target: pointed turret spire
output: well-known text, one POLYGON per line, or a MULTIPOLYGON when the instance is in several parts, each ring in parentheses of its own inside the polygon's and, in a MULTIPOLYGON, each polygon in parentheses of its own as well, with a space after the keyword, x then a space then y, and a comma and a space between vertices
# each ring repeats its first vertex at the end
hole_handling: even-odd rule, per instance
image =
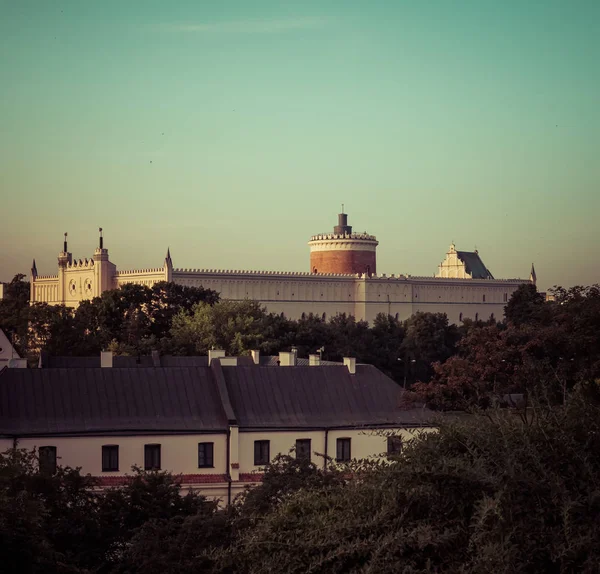
POLYGON ((534 264, 532 263, 530 275, 530 282, 536 285, 537 278, 534 266, 534 264))
POLYGON ((37 277, 37 271, 36 262, 34 258, 33 260, 31 270, 31 274, 33 277, 37 277))
POLYGON ((167 252, 165 259, 165 263, 167 266, 172 267, 172 261, 170 253, 170 247, 169 249, 168 247, 167 252))

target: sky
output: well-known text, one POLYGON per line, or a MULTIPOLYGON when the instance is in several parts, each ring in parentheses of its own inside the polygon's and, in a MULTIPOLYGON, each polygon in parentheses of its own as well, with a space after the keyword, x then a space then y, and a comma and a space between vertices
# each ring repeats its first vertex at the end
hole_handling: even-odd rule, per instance
POLYGON ((378 272, 433 276, 453 240, 459 250, 477 250, 495 278, 527 277, 534 261, 540 288, 600 282, 598 215, 600 211, 600 3, 596 0, 455 0, 285 1, 43 0, 0 0, 0 280, 9 281, 16 272, 28 273, 34 257, 40 274, 55 274, 64 231, 74 258, 91 257, 101 226, 110 257, 119 269, 159 267, 169 246, 175 267, 192 268, 309 271, 309 236, 332 230, 343 202, 353 229, 378 236, 378 272))

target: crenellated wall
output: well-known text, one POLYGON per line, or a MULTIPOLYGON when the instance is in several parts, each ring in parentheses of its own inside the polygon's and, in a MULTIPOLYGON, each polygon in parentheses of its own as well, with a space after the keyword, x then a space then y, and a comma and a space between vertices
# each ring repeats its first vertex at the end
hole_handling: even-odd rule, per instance
MULTIPOLYGON (((375 265, 376 240, 374 236, 352 233, 345 219, 341 216, 338 233, 318 235, 311 238, 311 261, 319 261, 316 272, 291 272, 200 269, 173 269, 169 251, 162 267, 121 271, 109 260, 108 251, 101 246, 94 251, 93 259, 73 260, 66 248, 58 257, 58 275, 48 276, 37 275, 34 262, 31 280, 31 300, 76 307, 83 300, 99 296, 104 292, 131 283, 151 286, 158 282, 169 281, 188 286, 201 286, 218 292, 222 299, 241 301, 248 299, 258 301, 270 311, 296 320, 311 313, 326 319, 343 313, 371 323, 379 313, 389 314, 403 321, 418 311, 447 313, 450 322, 459 323, 466 318, 486 320, 492 317, 502 319, 505 306, 512 293, 527 280, 473 279, 463 273, 461 277, 414 277, 402 275, 377 275, 375 265), (349 268, 352 272, 355 258, 365 268, 358 272, 346 273, 349 268), (338 258, 338 262, 327 267, 327 257, 338 258)), ((459 266, 448 260, 447 269, 459 266)))

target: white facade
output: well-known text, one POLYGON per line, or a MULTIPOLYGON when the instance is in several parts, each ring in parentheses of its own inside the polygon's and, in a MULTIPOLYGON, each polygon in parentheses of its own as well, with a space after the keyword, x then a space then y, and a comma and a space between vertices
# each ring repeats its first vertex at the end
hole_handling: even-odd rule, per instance
POLYGON ((38 275, 34 263, 31 280, 31 301, 77 306, 80 301, 98 296, 105 290, 118 288, 128 282, 150 286, 160 281, 172 281, 181 285, 208 288, 217 291, 223 299, 240 301, 247 299, 257 300, 270 311, 295 320, 311 313, 327 319, 337 314, 354 315, 356 319, 372 322, 379 313, 389 314, 403 320, 420 311, 447 314, 450 322, 457 323, 466 318, 484 320, 491 318, 502 319, 505 306, 513 292, 522 284, 532 280, 475 278, 470 274, 452 246, 436 277, 415 277, 404 275, 347 275, 258 271, 191 269, 174 269, 168 253, 162 267, 150 269, 120 271, 108 260, 108 250, 97 248, 92 259, 73 261, 71 254, 66 251, 60 253, 58 275, 48 276, 38 275))
POLYGON ((274 459, 277 454, 289 454, 298 439, 311 439, 311 459, 318 467, 324 464, 324 453, 335 460, 337 438, 350 438, 351 459, 375 458, 387 454, 387 435, 391 432, 406 441, 416 437, 422 432, 432 432, 432 427, 372 429, 367 428, 315 430, 255 431, 244 431, 234 427, 230 429, 232 442, 230 451, 231 477, 231 488, 227 476, 227 433, 210 434, 75 436, 49 436, 20 438, 16 442, 9 438, 0 438, 0 453, 14 446, 29 450, 52 445, 56 449, 58 465, 82 468, 80 473, 93 475, 104 486, 115 486, 123 483, 124 476, 133 474, 131 468, 135 465, 144 468, 144 446, 150 444, 161 446, 161 470, 182 475, 182 485, 184 489, 190 488, 212 498, 220 499, 223 504, 232 499, 249 485, 260 481, 262 466, 254 464, 254 441, 267 440, 270 444, 270 460, 274 459), (119 446, 119 471, 102 471, 102 445, 119 446), (198 467, 198 443, 214 443, 214 464, 212 468, 198 467))

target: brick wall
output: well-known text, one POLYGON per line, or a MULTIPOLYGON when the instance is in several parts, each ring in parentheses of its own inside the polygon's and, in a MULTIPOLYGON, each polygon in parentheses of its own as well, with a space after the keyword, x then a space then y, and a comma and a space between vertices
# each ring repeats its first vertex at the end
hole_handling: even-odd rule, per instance
POLYGON ((367 251, 336 250, 330 251, 320 251, 312 252, 310 256, 311 268, 311 272, 324 273, 349 274, 364 273, 376 273, 376 253, 367 251))

